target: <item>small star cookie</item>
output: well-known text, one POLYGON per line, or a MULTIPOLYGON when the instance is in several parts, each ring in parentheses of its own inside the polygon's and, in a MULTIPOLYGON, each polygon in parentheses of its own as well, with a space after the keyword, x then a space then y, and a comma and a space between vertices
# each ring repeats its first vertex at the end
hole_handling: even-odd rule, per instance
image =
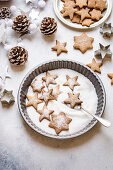
POLYGON ((74 46, 75 49, 80 49, 81 52, 84 53, 89 49, 92 49, 93 47, 92 43, 94 40, 94 38, 87 36, 88 35, 84 32, 80 35, 82 36, 74 36, 75 43, 74 46))
POLYGON ((101 67, 102 66, 102 62, 98 63, 96 62, 94 58, 93 57, 92 63, 86 65, 89 67, 95 72, 95 71, 101 74, 100 66, 101 67))
POLYGON ((63 102, 66 104, 70 104, 71 108, 75 108, 74 107, 81 104, 82 103, 84 102, 79 99, 80 93, 72 94, 74 93, 68 93, 68 98, 63 102))
POLYGON ((31 84, 32 89, 33 87, 33 92, 37 92, 40 93, 41 92, 44 87, 45 89, 45 87, 42 82, 43 81, 39 81, 36 77, 31 84))
POLYGON ((81 17, 79 15, 75 14, 72 20, 72 23, 80 23, 81 17))
POLYGON ((69 88, 73 91, 75 86, 79 86, 80 84, 77 82, 78 76, 76 76, 72 78, 69 77, 71 76, 66 75, 66 77, 67 81, 62 85, 65 86, 69 86, 69 88))
POLYGON ((109 73, 107 74, 108 76, 111 80, 111 85, 113 85, 113 73, 109 73))
POLYGON ((69 124, 72 120, 72 119, 66 116, 65 113, 62 112, 57 115, 52 115, 52 120, 50 122, 49 127, 54 128, 57 135, 62 131, 67 130, 69 130, 69 124))
POLYGON ((55 79, 59 76, 55 75, 52 75, 48 72, 46 72, 46 77, 42 77, 42 80, 45 81, 47 88, 49 85, 50 84, 56 84, 56 83, 55 79))
POLYGON ((96 2, 95 8, 98 9, 100 9, 102 12, 105 8, 106 10, 106 1, 104 0, 95 0, 96 2))
POLYGON ((53 52, 54 51, 57 51, 57 56, 58 56, 63 52, 67 53, 68 52, 66 48, 65 48, 67 43, 66 42, 62 43, 60 43, 57 39, 56 41, 56 46, 52 47, 53 52))
POLYGON ((46 105, 47 105, 50 100, 55 100, 55 98, 52 94, 53 89, 52 91, 52 89, 47 91, 43 90, 42 89, 42 94, 40 98, 39 99, 44 101, 46 105))
POLYGON ((80 15, 81 17, 81 21, 82 21, 86 18, 91 18, 90 14, 89 16, 89 10, 91 9, 86 9, 82 8, 81 10, 76 12, 76 14, 80 15))
POLYGON ((97 20, 97 21, 101 19, 103 16, 100 10, 93 9, 90 13, 92 19, 97 20))
POLYGON ((96 2, 95 0, 88 0, 88 7, 91 8, 95 8, 96 2))
POLYGON ((82 23, 82 26, 87 26, 88 27, 95 22, 91 19, 84 19, 82 23))
POLYGON ((46 105, 44 105, 42 110, 37 110, 37 111, 40 115, 39 119, 40 123, 43 119, 46 119, 50 121, 50 115, 55 111, 53 110, 48 110, 48 109, 46 105))
POLYGON ((43 103, 41 102, 43 101, 38 98, 38 94, 33 95, 35 96, 27 96, 28 101, 26 105, 26 107, 33 106, 37 111, 37 104, 43 103))
POLYGON ((83 8, 85 6, 87 6, 87 0, 76 0, 76 6, 80 6, 78 7, 83 8))
POLYGON ((56 87, 52 88, 52 94, 55 98, 56 100, 58 97, 58 95, 62 93, 60 90, 60 86, 59 83, 56 87))
POLYGON ((77 11, 77 9, 73 7, 69 6, 68 7, 64 7, 63 17, 68 17, 68 15, 71 20, 72 20, 76 11, 77 11))

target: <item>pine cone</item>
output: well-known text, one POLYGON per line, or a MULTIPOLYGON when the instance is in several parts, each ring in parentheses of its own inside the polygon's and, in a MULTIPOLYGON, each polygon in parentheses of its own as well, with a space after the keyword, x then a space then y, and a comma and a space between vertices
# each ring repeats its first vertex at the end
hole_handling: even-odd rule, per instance
POLYGON ((57 22, 53 19, 55 18, 45 17, 42 21, 40 28, 42 34, 43 33, 45 35, 51 35, 56 32, 57 28, 57 22))
POLYGON ((30 23, 29 19, 24 15, 20 15, 18 16, 14 19, 12 29, 16 30, 15 31, 20 33, 21 34, 29 33, 28 32, 28 30, 30 23))
POLYGON ((7 7, 2 7, 0 10, 0 19, 10 18, 11 16, 11 10, 7 7))
POLYGON ((24 65, 26 62, 28 58, 28 54, 27 50, 26 50, 23 48, 19 46, 15 46, 17 47, 14 47, 10 50, 9 55, 9 60, 11 64, 16 65, 24 65))

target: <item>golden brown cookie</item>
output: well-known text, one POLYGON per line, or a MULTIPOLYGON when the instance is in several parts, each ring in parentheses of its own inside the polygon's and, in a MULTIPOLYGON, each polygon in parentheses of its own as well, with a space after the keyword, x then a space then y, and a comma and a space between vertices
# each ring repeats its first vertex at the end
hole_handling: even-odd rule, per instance
POLYGON ((67 130, 69 130, 69 124, 72 120, 72 119, 66 116, 65 113, 62 112, 57 115, 53 115, 52 116, 51 115, 52 119, 50 122, 49 127, 54 128, 56 133, 57 134, 58 134, 62 131, 67 130))
POLYGON ((71 20, 72 20, 76 11, 77 11, 77 9, 73 7, 73 8, 70 6, 62 8, 64 9, 63 16, 64 17, 68 17, 68 15, 71 20))
POLYGON ((80 6, 78 7, 83 8, 85 6, 87 6, 87 0, 76 0, 76 6, 80 6))
POLYGON ((58 95, 62 93, 60 90, 60 86, 59 83, 56 87, 52 88, 52 94, 55 98, 57 101, 58 95))
POLYGON ((54 96, 52 94, 52 89, 47 91, 43 90, 42 89, 42 94, 40 98, 39 99, 45 102, 46 106, 50 100, 56 100, 54 96))
POLYGON ((107 74, 108 76, 111 80, 111 85, 113 85, 113 73, 109 73, 107 74))
POLYGON ((41 102, 43 101, 38 98, 38 94, 33 95, 35 96, 27 96, 28 101, 26 105, 26 107, 33 106, 37 111, 37 104, 43 103, 41 102))
POLYGON ((91 18, 90 14, 89 16, 89 10, 91 9, 86 9, 82 8, 81 10, 76 12, 76 14, 80 15, 81 17, 81 21, 82 21, 86 18, 91 18))
POLYGON ((95 0, 88 0, 88 7, 91 8, 95 8, 96 2, 95 0))
POLYGON ((75 14, 74 15, 74 16, 72 20, 72 23, 78 23, 79 25, 81 18, 79 15, 75 14))
POLYGON ((106 1, 104 0, 95 0, 96 2, 95 8, 98 9, 100 9, 102 12, 105 8, 106 10, 106 1))
POLYGON ((45 81, 47 88, 49 85, 50 84, 56 84, 56 83, 55 79, 59 76, 55 75, 52 75, 48 72, 46 72, 46 76, 41 78, 43 79, 41 80, 45 81))
POLYGON ((43 85, 42 81, 37 80, 37 78, 35 78, 31 84, 32 89, 33 87, 33 92, 37 92, 40 93, 45 86, 43 85))
POLYGON ((63 86, 67 86, 73 91, 75 86, 80 86, 80 84, 76 81, 78 80, 78 76, 76 76, 72 78, 70 76, 66 75, 66 77, 67 81, 63 84, 63 86))
POLYGON ((97 20, 97 21, 101 19, 103 16, 100 10, 93 9, 90 13, 92 19, 97 20))
POLYGON ((87 36, 87 35, 85 32, 80 35, 82 36, 74 36, 75 43, 74 46, 75 49, 80 49, 81 52, 84 53, 89 49, 92 49, 93 47, 92 43, 94 40, 94 38, 87 36))
POLYGON ((39 119, 40 123, 43 119, 46 119, 50 121, 50 115, 55 111, 53 110, 48 110, 48 109, 46 105, 44 105, 42 110, 37 110, 37 111, 40 115, 39 119))
POLYGON ((92 63, 86 65, 89 67, 95 72, 97 72, 101 74, 100 66, 101 67, 102 66, 102 62, 98 63, 96 62, 94 58, 92 59, 92 63))
POLYGON ((71 8, 75 7, 75 1, 66 1, 63 5, 63 7, 73 7, 71 8))
POLYGON ((87 26, 88 27, 95 22, 91 19, 84 19, 82 22, 82 26, 87 26))
POLYGON ((84 102, 79 99, 80 93, 75 94, 71 93, 68 93, 68 98, 63 102, 66 104, 70 104, 71 108, 75 108, 74 107, 81 104, 82 103, 84 102))
POLYGON ((67 53, 68 52, 66 48, 65 48, 67 43, 66 42, 62 43, 60 43, 57 39, 56 41, 56 46, 52 47, 53 52, 54 51, 57 51, 57 56, 61 54, 63 52, 67 53))

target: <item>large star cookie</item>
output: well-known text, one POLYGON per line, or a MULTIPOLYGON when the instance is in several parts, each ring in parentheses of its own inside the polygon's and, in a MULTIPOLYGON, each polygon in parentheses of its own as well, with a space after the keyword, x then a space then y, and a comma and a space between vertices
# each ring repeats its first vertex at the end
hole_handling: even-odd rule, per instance
POLYGON ((46 72, 46 76, 41 78, 43 79, 41 80, 45 81, 47 88, 49 85, 50 84, 56 84, 56 83, 55 79, 59 76, 55 75, 52 75, 48 72, 46 72))
POLYGON ((42 81, 39 81, 36 77, 31 84, 32 89, 33 87, 33 92, 37 92, 40 93, 45 86, 43 85, 42 81))
POLYGON ((75 43, 74 46, 75 49, 80 49, 81 52, 84 53, 89 49, 92 49, 93 47, 92 43, 94 40, 94 38, 87 36, 87 35, 85 32, 80 35, 82 36, 74 36, 75 43))
POLYGON ((39 99, 44 101, 46 105, 47 105, 50 100, 55 100, 55 98, 52 94, 52 89, 47 91, 43 90, 42 89, 42 94, 40 98, 39 99))
POLYGON ((69 130, 69 124, 72 120, 72 119, 66 116, 65 113, 62 112, 57 115, 52 115, 52 120, 50 122, 49 127, 54 128, 56 132, 56 134, 58 134, 62 131, 65 130, 69 130))
POLYGON ((96 62, 94 58, 92 59, 92 63, 86 65, 89 67, 94 71, 99 72, 97 73, 101 73, 100 67, 102 66, 102 62, 98 63, 96 62))
POLYGON ((43 103, 41 102, 43 101, 38 98, 38 94, 33 95, 35 96, 27 96, 28 101, 26 105, 27 107, 32 106, 37 110, 37 104, 43 103))
POLYGON ((40 123, 43 119, 46 119, 50 121, 50 115, 55 111, 53 110, 48 110, 48 109, 46 105, 44 105, 42 110, 37 110, 37 111, 40 115, 39 119, 40 123))
POLYGON ((54 51, 57 51, 57 56, 61 54, 63 52, 67 53, 68 52, 66 48, 65 48, 67 43, 66 42, 62 43, 60 43, 57 39, 56 41, 56 46, 52 47, 53 52, 54 51))
POLYGON ((107 74, 108 76, 111 80, 111 85, 113 85, 113 73, 109 73, 107 74))
POLYGON ((81 104, 82 103, 84 102, 79 99, 80 93, 75 94, 69 93, 68 94, 68 98, 63 102, 66 104, 70 104, 71 108, 75 108, 74 107, 81 104))
POLYGON ((75 86, 79 86, 80 84, 76 81, 78 80, 78 76, 76 76, 72 78, 70 76, 66 75, 66 77, 67 81, 62 85, 65 86, 69 86, 69 88, 73 91, 75 86))

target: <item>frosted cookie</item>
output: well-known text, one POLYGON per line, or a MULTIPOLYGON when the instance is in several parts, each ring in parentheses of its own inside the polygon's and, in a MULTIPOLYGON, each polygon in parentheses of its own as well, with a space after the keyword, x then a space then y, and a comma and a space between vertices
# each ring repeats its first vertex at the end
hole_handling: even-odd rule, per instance
POLYGON ((57 51, 57 56, 61 54, 63 52, 67 53, 68 52, 66 48, 65 48, 67 43, 66 42, 62 43, 60 43, 57 39, 56 41, 56 46, 52 47, 53 52, 54 51, 57 51))
POLYGON ((47 91, 43 90, 42 89, 42 94, 40 98, 39 99, 44 101, 46 105, 47 105, 50 100, 55 100, 55 98, 52 94, 53 89, 52 91, 52 89, 47 91))
POLYGON ((102 62, 98 63, 96 62, 94 58, 92 59, 92 63, 86 65, 89 67, 95 72, 101 73, 100 67, 102 66, 102 62))
POLYGON ((82 8, 81 10, 76 12, 76 14, 77 14, 81 16, 81 21, 82 21, 86 18, 91 18, 90 13, 89 15, 89 10, 91 9, 86 9, 82 8))
POLYGON ((60 90, 60 85, 58 83, 58 85, 52 88, 52 94, 55 98, 56 100, 58 96, 58 95, 62 93, 60 90))
POLYGON ((45 81, 47 88, 49 85, 50 84, 56 84, 56 83, 55 79, 59 76, 55 75, 52 75, 48 72, 46 72, 46 76, 41 78, 43 79, 41 80, 45 81))
POLYGON ((72 120, 72 119, 66 116, 65 113, 62 112, 57 115, 53 115, 52 116, 51 115, 52 119, 50 122, 49 127, 54 128, 56 133, 57 134, 58 134, 62 131, 67 130, 69 130, 69 124, 72 120))
POLYGON ((41 103, 42 103, 42 99, 41 101, 38 97, 38 94, 33 95, 35 96, 28 96, 27 94, 27 97, 28 101, 26 105, 27 107, 32 106, 37 110, 37 105, 41 103))
POLYGON ((65 86, 69 86, 69 88, 73 91, 75 86, 80 86, 80 84, 76 81, 78 80, 78 76, 76 76, 72 78, 70 76, 66 75, 66 77, 67 81, 62 85, 65 86))
POLYGON ((111 80, 111 85, 113 85, 113 73, 109 73, 107 74, 108 76, 111 80))
POLYGON ((78 7, 82 8, 84 7, 87 6, 87 0, 76 0, 76 6, 80 6, 78 7))
POLYGON ((71 108, 75 108, 74 107, 81 104, 82 102, 83 104, 83 101, 79 99, 80 93, 75 94, 71 93, 68 93, 68 98, 63 102, 66 104, 70 104, 71 108))
POLYGON ((42 110, 37 110, 37 111, 40 115, 39 119, 40 123, 43 119, 46 119, 50 121, 50 115, 55 111, 53 110, 48 110, 48 109, 46 105, 44 105, 42 110))
POLYGON ((92 19, 97 20, 97 21, 101 19, 103 16, 100 10, 93 9, 90 13, 92 19))
POLYGON ((37 92, 40 93, 41 92, 44 87, 45 89, 45 87, 42 82, 43 81, 39 81, 36 77, 31 84, 32 89, 33 87, 33 92, 37 92))
POLYGON ((87 35, 85 32, 83 33, 79 36, 74 36, 75 43, 73 47, 76 49, 80 49, 81 52, 84 53, 89 49, 92 49, 93 47, 92 43, 94 40, 94 38, 87 36, 87 35))

